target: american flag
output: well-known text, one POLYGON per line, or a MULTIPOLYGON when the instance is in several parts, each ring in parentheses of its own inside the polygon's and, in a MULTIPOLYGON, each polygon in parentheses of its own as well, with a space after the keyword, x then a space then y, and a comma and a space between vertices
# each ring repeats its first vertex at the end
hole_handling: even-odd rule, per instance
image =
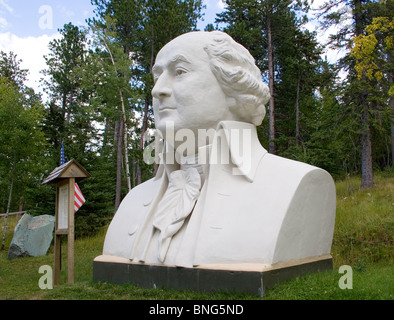
MULTIPOLYGON (((75 183, 74 192, 74 212, 75 214, 84 203, 86 201, 77 183, 75 183)), ((66 161, 65 162, 64 149, 64 145, 62 141, 61 144, 60 161, 60 165, 63 165, 66 161)))
POLYGON ((83 204, 85 201, 85 199, 80 189, 76 182, 75 184, 75 186, 74 191, 75 189, 74 198, 74 213, 76 213, 83 204))
POLYGON ((66 162, 65 160, 64 149, 64 145, 62 140, 61 144, 60 159, 60 165, 62 165, 66 162))

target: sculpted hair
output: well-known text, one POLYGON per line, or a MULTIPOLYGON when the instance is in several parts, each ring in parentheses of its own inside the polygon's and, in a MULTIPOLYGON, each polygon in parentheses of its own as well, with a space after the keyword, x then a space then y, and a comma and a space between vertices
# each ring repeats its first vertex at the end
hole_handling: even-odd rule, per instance
POLYGON ((212 71, 221 85, 225 94, 234 99, 234 103, 230 106, 230 110, 244 121, 252 123, 257 126, 261 124, 266 112, 265 105, 268 101, 270 96, 268 86, 262 82, 261 73, 256 65, 254 59, 246 48, 234 41, 230 36, 223 32, 217 31, 208 32, 213 40, 204 48, 210 59, 210 66, 212 71))

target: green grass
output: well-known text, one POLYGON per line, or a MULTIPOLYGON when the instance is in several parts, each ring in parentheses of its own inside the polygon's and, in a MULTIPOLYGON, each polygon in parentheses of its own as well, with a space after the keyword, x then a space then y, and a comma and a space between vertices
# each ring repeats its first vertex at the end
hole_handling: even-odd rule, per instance
MULTIPOLYGON (((267 290, 263 298, 265 300, 317 300, 381 300, 393 300, 394 296, 393 240, 394 212, 394 175, 380 174, 375 177, 375 188, 360 190, 360 178, 352 177, 336 182, 337 194, 337 211, 332 254, 334 261, 334 270, 297 278, 267 290), (338 283, 342 275, 337 270, 342 265, 351 265, 353 272, 353 289, 340 289, 338 283)), ((105 231, 105 227, 95 237, 77 239, 75 243, 75 284, 67 285, 66 260, 67 249, 65 240, 62 247, 63 265, 59 286, 55 286, 52 290, 41 290, 38 285, 39 278, 43 275, 38 272, 41 265, 53 265, 53 245, 47 255, 42 257, 26 257, 13 260, 7 260, 7 251, 0 251, 0 299, 73 300, 165 300, 169 299, 194 300, 223 300, 262 299, 256 296, 246 294, 221 292, 208 294, 178 290, 156 289, 143 289, 130 285, 117 285, 105 283, 95 283, 92 279, 92 261, 96 256, 101 254, 105 231)), ((8 248, 12 237, 12 231, 17 222, 17 217, 9 217, 9 227, 6 240, 6 248, 8 248)), ((2 218, 0 222, 3 226, 2 218)))
POLYGON ((378 262, 383 259, 393 258, 394 204, 394 177, 385 177, 380 175, 375 178, 375 188, 360 190, 356 187, 362 184, 358 178, 347 179, 336 184, 337 190, 337 204, 336 221, 333 245, 333 257, 337 265, 350 264, 361 269, 365 263, 378 262))

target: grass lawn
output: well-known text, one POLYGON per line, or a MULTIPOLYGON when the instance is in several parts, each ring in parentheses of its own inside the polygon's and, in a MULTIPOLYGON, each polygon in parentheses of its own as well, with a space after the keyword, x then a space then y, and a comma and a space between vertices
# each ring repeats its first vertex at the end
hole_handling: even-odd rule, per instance
MULTIPOLYGON (((75 243, 75 283, 71 285, 66 284, 66 258, 67 248, 64 240, 62 249, 63 259, 63 269, 61 273, 61 285, 55 287, 51 290, 40 290, 38 283, 41 276, 38 269, 43 265, 53 266, 53 245, 46 256, 38 257, 27 257, 11 260, 7 260, 7 251, 0 251, 0 299, 25 300, 131 300, 261 300, 393 300, 394 296, 393 234, 394 224, 394 174, 385 173, 375 176, 376 187, 370 189, 360 190, 360 179, 355 177, 336 182, 337 192, 337 211, 332 254, 334 261, 334 270, 297 278, 267 290, 263 298, 241 293, 231 293, 221 292, 208 294, 185 291, 178 291, 162 289, 143 289, 130 285, 116 285, 105 283, 96 283, 92 281, 92 260, 101 253, 105 234, 105 228, 94 237, 77 239, 75 243), (338 284, 343 275, 337 271, 341 265, 349 265, 352 269, 352 289, 341 289, 338 284)), ((12 231, 18 220, 12 215, 8 220, 9 224, 6 241, 6 248, 8 248, 12 237, 12 231)), ((3 218, 0 222, 3 226, 3 218)))

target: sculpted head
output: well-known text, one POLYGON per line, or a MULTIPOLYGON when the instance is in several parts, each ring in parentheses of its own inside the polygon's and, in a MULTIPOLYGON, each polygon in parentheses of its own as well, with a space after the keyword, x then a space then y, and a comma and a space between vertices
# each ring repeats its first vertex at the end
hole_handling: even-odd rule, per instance
POLYGON ((219 122, 225 120, 231 120, 247 122, 256 125, 260 125, 265 115, 265 105, 269 99, 268 87, 262 82, 260 71, 255 64, 254 58, 250 54, 243 46, 237 43, 228 34, 218 31, 211 32, 192 32, 184 34, 176 38, 163 47, 157 56, 153 71, 155 85, 152 91, 153 99, 153 105, 156 127, 164 133, 166 121, 172 121, 176 130, 187 128, 196 133, 198 129, 215 129, 219 122))

